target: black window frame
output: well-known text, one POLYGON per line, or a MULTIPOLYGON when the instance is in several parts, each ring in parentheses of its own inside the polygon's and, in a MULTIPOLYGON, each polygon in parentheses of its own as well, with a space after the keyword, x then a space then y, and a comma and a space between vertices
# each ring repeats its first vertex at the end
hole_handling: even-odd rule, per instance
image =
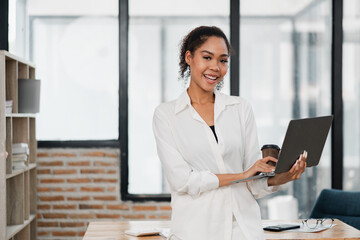
MULTIPOLYGON (((38 148, 100 148, 104 147, 115 148, 120 148, 120 185, 121 200, 126 201, 171 201, 170 194, 132 194, 128 192, 129 175, 128 154, 128 38, 129 16, 129 0, 119 0, 119 6, 119 93, 119 138, 114 140, 54 141, 38 141, 38 148)), ((334 116, 334 120, 332 128, 331 143, 331 187, 337 189, 343 189, 343 110, 342 87, 342 59, 343 37, 343 0, 332 0, 332 30, 331 63, 331 112, 334 116)), ((240 84, 240 54, 239 50, 240 42, 240 0, 230 0, 230 41, 234 48, 234 52, 230 66, 230 89, 231 95, 239 96, 240 84)), ((1 1, 0 28, 0 47, 8 51, 8 0, 1 1)))
MULTIPOLYGON (((332 36, 331 69, 331 101, 332 105, 331 110, 331 114, 335 116, 332 128, 331 143, 331 188, 342 189, 343 177, 343 110, 342 87, 342 54, 343 40, 342 36, 343 32, 342 22, 343 18, 343 0, 332 0, 332 36)), ((128 73, 127 62, 128 50, 127 46, 128 42, 129 0, 120 0, 119 5, 119 9, 120 23, 120 38, 120 49, 124 50, 120 54, 120 59, 124 58, 122 63, 120 60, 120 69, 123 78, 120 77, 120 85, 124 87, 123 95, 120 94, 120 100, 123 104, 119 111, 124 113, 120 121, 121 125, 127 127, 120 131, 121 153, 121 196, 122 200, 141 201, 171 201, 170 194, 132 194, 128 192, 128 178, 129 174, 128 159, 128 112, 127 77, 128 73)), ((240 88, 240 53, 239 49, 240 45, 240 4, 241 0, 230 0, 230 43, 234 48, 234 52, 230 64, 230 93, 235 96, 239 96, 240 88)), ((310 2, 309 7, 315 3, 310 2)))
POLYGON ((4 1, 0 1, 0 49, 3 50, 7 50, 8 52, 9 46, 9 40, 8 42, 9 36, 9 26, 8 28, 9 22, 9 0, 2 0, 4 1))

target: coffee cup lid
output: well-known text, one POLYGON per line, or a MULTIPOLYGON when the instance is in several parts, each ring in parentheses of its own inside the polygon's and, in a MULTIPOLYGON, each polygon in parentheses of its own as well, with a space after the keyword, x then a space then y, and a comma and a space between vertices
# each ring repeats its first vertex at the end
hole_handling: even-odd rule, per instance
POLYGON ((269 148, 274 148, 278 150, 280 150, 279 146, 275 144, 265 144, 267 145, 263 145, 261 149, 261 150, 269 148))

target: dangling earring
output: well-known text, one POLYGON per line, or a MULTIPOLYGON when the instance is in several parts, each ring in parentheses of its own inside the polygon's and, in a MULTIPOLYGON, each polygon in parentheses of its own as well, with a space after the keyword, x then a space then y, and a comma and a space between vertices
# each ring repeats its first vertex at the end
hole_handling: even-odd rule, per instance
POLYGON ((191 75, 190 68, 188 65, 184 73, 183 77, 179 76, 178 79, 180 81, 183 83, 183 87, 186 88, 188 85, 189 80, 191 75))
POLYGON ((220 91, 222 89, 224 85, 224 79, 223 79, 215 86, 216 90, 220 91))

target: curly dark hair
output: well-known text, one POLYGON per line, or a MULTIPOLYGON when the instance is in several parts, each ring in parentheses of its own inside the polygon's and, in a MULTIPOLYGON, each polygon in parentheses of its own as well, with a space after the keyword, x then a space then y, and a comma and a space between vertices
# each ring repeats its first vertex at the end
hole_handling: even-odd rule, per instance
POLYGON ((185 60, 185 52, 190 51, 192 55, 208 38, 214 36, 218 37, 223 38, 226 44, 229 54, 230 56, 232 52, 232 48, 226 36, 221 29, 215 26, 200 26, 194 29, 184 37, 181 43, 179 61, 180 71, 179 69, 180 77, 183 78, 188 67, 188 65, 185 60))

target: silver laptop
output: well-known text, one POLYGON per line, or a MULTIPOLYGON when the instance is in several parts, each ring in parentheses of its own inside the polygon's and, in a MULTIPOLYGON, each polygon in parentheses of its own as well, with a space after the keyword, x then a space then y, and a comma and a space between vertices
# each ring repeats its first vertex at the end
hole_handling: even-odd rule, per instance
POLYGON ((280 151, 278 160, 274 172, 266 173, 263 172, 256 175, 245 179, 241 179, 231 182, 236 183, 249 180, 273 176, 279 173, 288 171, 304 151, 307 151, 308 155, 307 160, 307 167, 310 167, 318 165, 333 119, 333 116, 322 116, 324 117, 307 118, 303 119, 291 120, 288 126, 281 150, 280 151))

